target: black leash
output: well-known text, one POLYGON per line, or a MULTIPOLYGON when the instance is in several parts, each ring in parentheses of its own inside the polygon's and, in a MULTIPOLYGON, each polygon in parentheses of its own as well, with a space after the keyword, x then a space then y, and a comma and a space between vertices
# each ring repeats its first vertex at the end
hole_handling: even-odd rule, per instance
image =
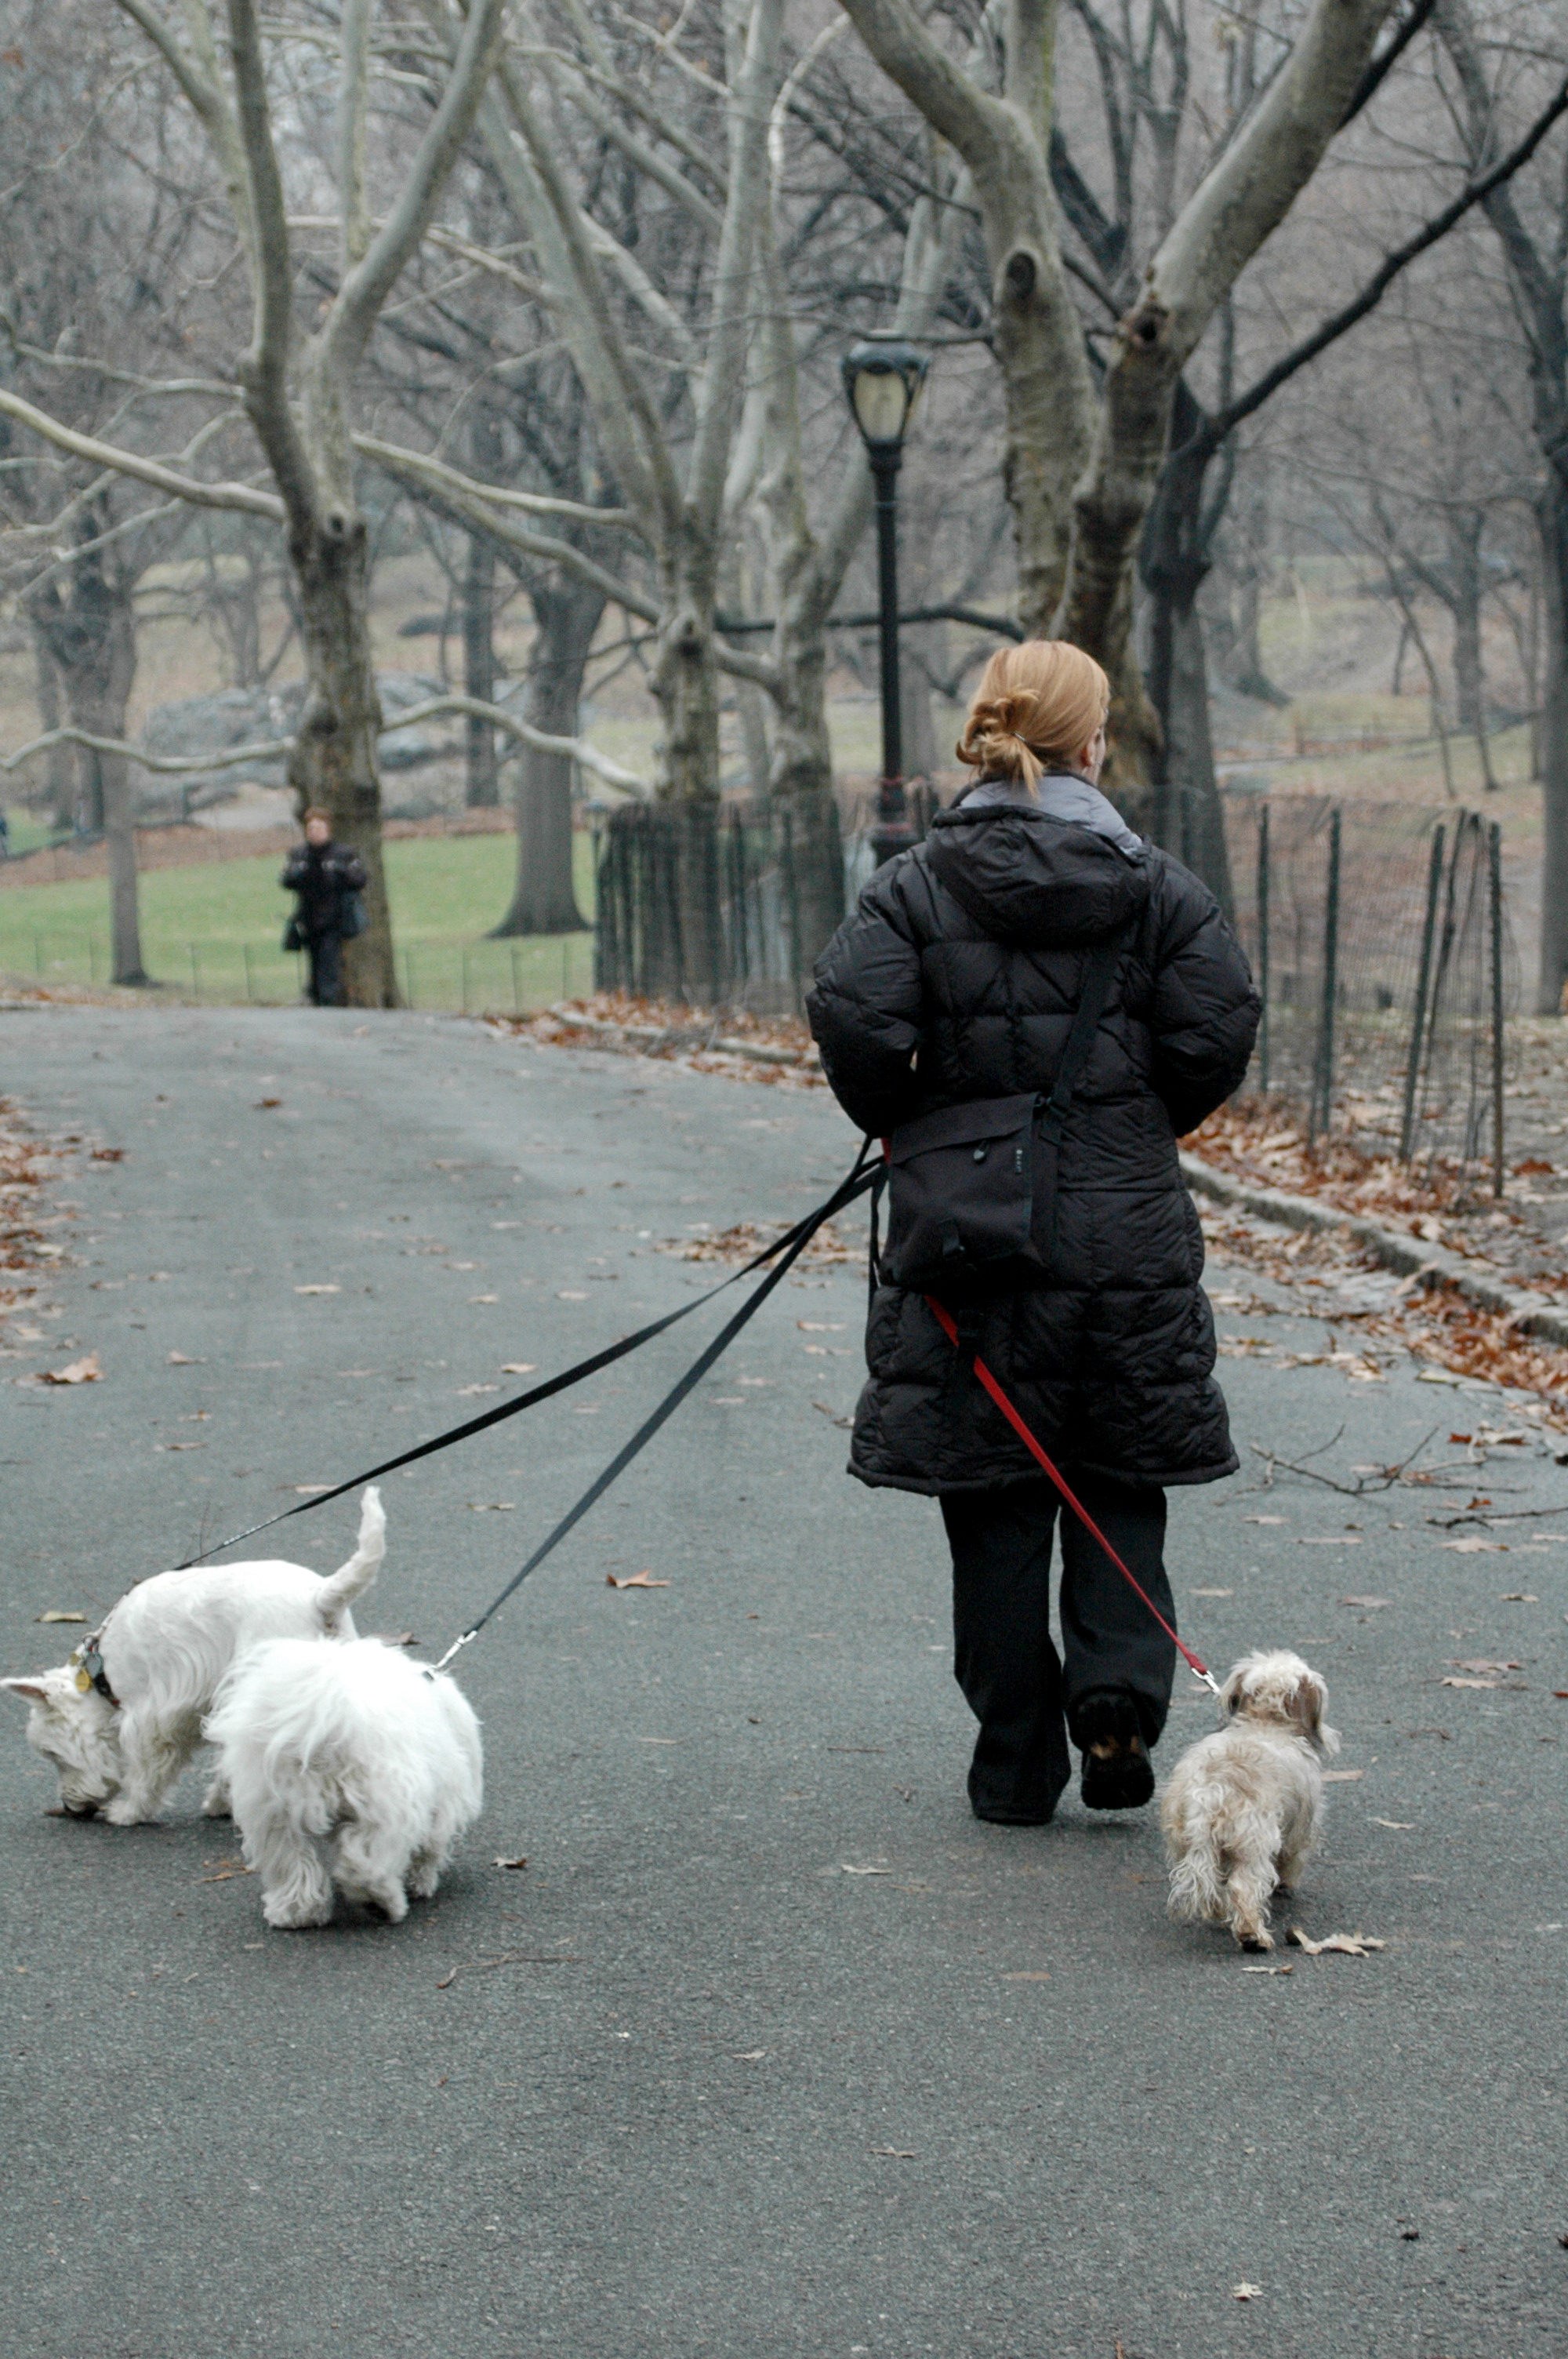
MULTIPOLYGON (((370 1482, 438 1451, 549 1399, 633 1353, 784 1252, 793 1259, 820 1226, 871 1185, 872 1176, 864 1172, 869 1142, 862 1148, 849 1175, 828 1200, 730 1275, 684 1305, 525 1392, 374 1466, 232 1536, 172 1568, 187 1570, 289 1518, 319 1508, 370 1482)), ((762 1288, 747 1311, 748 1318, 769 1288, 762 1288)))
POLYGON ((444 1669, 480 1632, 518 1588, 539 1567, 637 1456, 778 1286, 822 1223, 877 1183, 881 1168, 865 1169, 868 1139, 850 1174, 827 1203, 798 1227, 782 1258, 743 1306, 735 1314, 482 1614, 461 1633, 438 1664, 430 1667, 430 1676, 444 1669))

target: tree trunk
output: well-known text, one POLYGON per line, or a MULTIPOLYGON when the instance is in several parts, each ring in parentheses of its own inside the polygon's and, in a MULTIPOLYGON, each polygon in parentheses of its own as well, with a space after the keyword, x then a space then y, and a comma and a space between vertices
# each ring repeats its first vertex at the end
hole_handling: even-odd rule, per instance
POLYGON ((688 516, 661 600, 663 614, 652 684, 664 721, 656 799, 674 807, 679 822, 673 831, 673 925, 662 929, 674 947, 649 985, 661 995, 683 992, 695 999, 708 1000, 721 978, 723 955, 713 862, 713 827, 719 793, 719 678, 714 655, 715 565, 708 538, 688 516))
MULTIPOLYGON (((486 702, 494 701, 496 666, 493 645, 494 583, 495 563, 492 543, 478 534, 470 536, 463 594, 464 683, 466 695, 486 702)), ((466 720, 466 802, 469 808, 493 808, 499 803, 499 772, 495 732, 490 723, 471 714, 466 720)))
POLYGON ((1537 510, 1542 551, 1545 686, 1541 733, 1544 833, 1542 853, 1541 942, 1537 1013, 1544 1016, 1561 1014, 1568 972, 1568 484, 1549 468, 1537 510))
MULTIPOLYGON (((128 701, 135 672, 136 652, 131 576, 105 563, 105 551, 91 550, 69 566, 64 595, 55 583, 34 607, 35 626, 41 631, 73 725, 94 735, 124 740, 128 701)), ((146 982, 139 937, 133 795, 127 758, 78 746, 79 818, 105 836, 110 880, 112 980, 127 985, 146 982)), ((95 502, 79 522, 84 538, 103 532, 108 517, 95 502)))
MULTIPOLYGON (((508 912, 493 930, 495 938, 575 931, 584 925, 575 897, 571 806, 572 764, 569 757, 524 745, 518 758, 516 805, 517 863, 514 890, 508 912)), ((532 599, 537 627, 528 689, 527 720, 551 734, 576 735, 584 672, 605 601, 591 585, 562 572, 552 588, 535 590, 532 599)))
POLYGON ((367 930, 344 946, 344 973, 348 1005, 392 1007, 399 1004, 393 962, 390 918, 382 852, 378 748, 382 720, 369 632, 367 535, 363 519, 344 506, 316 522, 305 522, 289 532, 288 550, 297 589, 308 690, 287 776, 300 811, 318 804, 329 812, 334 839, 356 851, 367 869, 367 930))
MULTIPOLYGON (((1208 570, 1203 495, 1210 457, 1203 450, 1169 461, 1160 480, 1140 549, 1139 571, 1152 602, 1148 690, 1161 735, 1153 758, 1146 831, 1206 882, 1228 918, 1234 916, 1234 897, 1209 726, 1207 668, 1197 595, 1208 570)), ((1189 442, 1199 413, 1184 383, 1176 390, 1173 432, 1184 442, 1189 442)))
MULTIPOLYGON (((47 734, 61 727, 66 720, 59 669, 50 650, 47 630, 36 613, 31 617, 36 671, 36 694, 42 732, 47 734)), ((44 757, 43 777, 54 828, 63 832, 72 825, 76 767, 70 745, 61 744, 50 747, 44 757)))

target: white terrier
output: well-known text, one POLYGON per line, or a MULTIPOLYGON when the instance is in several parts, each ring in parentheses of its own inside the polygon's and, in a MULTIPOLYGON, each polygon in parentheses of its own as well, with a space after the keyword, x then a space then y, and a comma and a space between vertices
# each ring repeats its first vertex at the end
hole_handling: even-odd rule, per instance
MULTIPOLYGON (((351 1640, 357 1636, 350 1606, 373 1582, 384 1555, 385 1516, 373 1485, 363 1495, 356 1552, 330 1580, 286 1560, 260 1560, 159 1574, 139 1583, 114 1605, 95 1636, 80 1647, 67 1664, 33 1677, 5 1679, 0 1684, 30 1704, 27 1741, 57 1768, 64 1810, 126 1826, 149 1820, 201 1742, 201 1723, 226 1671, 246 1649, 261 1641, 282 1637, 351 1640)), ((203 1801, 208 1815, 224 1816, 231 1807, 221 1771, 203 1801)))
POLYGON ((304 1928, 330 1922, 334 1885, 351 1901, 374 1904, 395 1923, 407 1915, 408 1897, 432 1897, 454 1842, 482 1807, 482 1758, 479 1723, 456 1683, 372 1639, 327 1648, 287 1638, 264 1645, 236 1662, 222 1687, 205 1732, 220 1750, 220 1774, 228 1786, 246 1861, 262 1875, 265 1919, 276 1928, 304 1928))
POLYGON ((1270 1651, 1249 1655, 1234 1666, 1219 1695, 1223 1729, 1194 1744, 1177 1761, 1162 1798, 1161 1817, 1171 1866, 1169 1908, 1173 1917, 1227 1924, 1242 1949, 1270 1951, 1274 1945, 1266 1922, 1275 1889, 1292 1890, 1317 1837, 1323 1808, 1323 1759, 1339 1751, 1339 1735, 1323 1723, 1328 1698, 1325 1680, 1293 1652, 1270 1651))

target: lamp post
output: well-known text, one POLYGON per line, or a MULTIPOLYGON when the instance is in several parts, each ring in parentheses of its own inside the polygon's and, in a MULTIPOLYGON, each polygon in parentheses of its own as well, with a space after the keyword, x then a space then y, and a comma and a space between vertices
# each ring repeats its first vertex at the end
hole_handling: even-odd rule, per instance
POLYGON ((929 357, 892 331, 875 331, 848 352, 841 365, 846 393, 867 451, 875 487, 878 535, 882 762, 871 848, 879 866, 906 846, 911 840, 903 775, 898 619, 896 489, 903 440, 929 368, 929 357))

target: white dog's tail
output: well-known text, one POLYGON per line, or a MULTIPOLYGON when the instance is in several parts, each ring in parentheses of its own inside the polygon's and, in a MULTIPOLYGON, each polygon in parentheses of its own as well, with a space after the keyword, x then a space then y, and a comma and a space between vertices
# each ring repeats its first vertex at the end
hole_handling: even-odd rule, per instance
POLYGON ((326 1637, 341 1636, 345 1612, 373 1583, 385 1554, 385 1517, 378 1487, 370 1484, 364 1492, 356 1549, 350 1560, 330 1577, 323 1581, 316 1599, 316 1608, 326 1637))

